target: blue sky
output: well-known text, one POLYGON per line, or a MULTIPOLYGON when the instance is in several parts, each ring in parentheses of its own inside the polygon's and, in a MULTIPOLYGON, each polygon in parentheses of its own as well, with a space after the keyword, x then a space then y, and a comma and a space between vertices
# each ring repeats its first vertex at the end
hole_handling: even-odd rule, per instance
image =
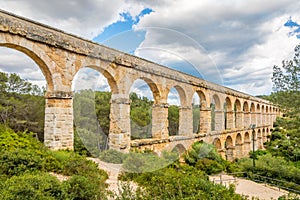
MULTIPOLYGON (((122 1, 116 0, 92 0, 84 1, 76 0, 70 1, 52 0, 50 5, 46 0, 37 1, 33 0, 0 0, 1 9, 35 20, 108 46, 158 63, 192 75, 200 77, 252 95, 269 94, 272 89, 271 77, 273 65, 281 65, 281 60, 292 59, 294 47, 300 42, 300 2, 296 0, 280 0, 276 1, 266 0, 225 0, 221 2, 217 0, 181 0, 175 1, 171 0, 151 1, 126 0, 122 1)), ((43 84, 44 78, 37 66, 30 59, 14 51, 10 51, 4 48, 0 48, 0 71, 17 72, 24 78, 31 80, 35 83, 43 84)), ((90 79, 95 75, 83 76, 87 86, 90 79)), ((105 84, 104 80, 99 80, 98 84, 105 84)))

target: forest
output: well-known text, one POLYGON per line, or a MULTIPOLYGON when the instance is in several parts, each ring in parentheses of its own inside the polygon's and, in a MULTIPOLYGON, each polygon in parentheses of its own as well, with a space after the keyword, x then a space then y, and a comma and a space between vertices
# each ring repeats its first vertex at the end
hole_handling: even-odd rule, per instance
MULTIPOLYGON (((248 158, 238 159, 232 162, 223 159, 217 152, 214 146, 204 143, 194 143, 192 148, 183 154, 180 161, 176 152, 164 152, 160 157, 152 152, 131 152, 126 155, 114 150, 103 151, 108 148, 107 137, 109 132, 110 92, 84 90, 74 93, 74 113, 75 151, 50 151, 43 144, 44 109, 45 105, 44 90, 22 79, 18 75, 0 72, 0 196, 4 199, 106 199, 110 197, 114 199, 246 199, 246 197, 236 194, 234 186, 226 187, 208 181, 208 175, 217 174, 221 172, 235 173, 253 180, 276 185, 280 187, 289 189, 294 193, 300 193, 300 58, 300 44, 295 49, 294 59, 289 61, 283 61, 282 66, 275 65, 273 69, 273 91, 271 95, 261 97, 271 101, 280 107, 284 113, 283 117, 277 119, 268 142, 264 143, 265 149, 251 152, 248 158), (107 190, 106 180, 108 176, 104 171, 97 168, 96 164, 86 159, 91 156, 97 157, 104 161, 123 164, 124 171, 119 178, 124 181, 121 194, 115 194, 107 190), (139 187, 134 192, 125 181, 135 181, 139 187), (67 180, 61 181, 51 174, 62 175, 69 177, 67 180), (254 158, 256 164, 254 168, 252 163, 254 158), (156 163, 158 167, 152 164, 156 163)), ((130 93, 131 105, 130 111, 132 139, 147 138, 151 137, 151 109, 153 102, 145 97, 140 97, 134 93, 130 93)), ((169 106, 169 132, 173 135, 178 134, 179 112, 178 106, 169 106)), ((293 194, 279 198, 282 199, 300 199, 293 194)), ((194 123, 194 132, 198 129, 198 125, 194 123)), ((195 114, 195 121, 200 117, 195 114)), ((197 106, 193 112, 197 113, 197 106)))

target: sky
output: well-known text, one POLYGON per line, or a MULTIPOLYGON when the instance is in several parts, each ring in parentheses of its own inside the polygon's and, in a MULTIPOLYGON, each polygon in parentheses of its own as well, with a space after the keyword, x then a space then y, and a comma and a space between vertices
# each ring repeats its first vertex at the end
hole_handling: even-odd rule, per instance
MULTIPOLYGON (((53 0, 51 2, 43 0, 0 0, 0 8, 5 10, 63 30, 67 32, 155 62, 169 67, 228 87, 243 92, 253 95, 270 94, 272 90, 272 69, 275 64, 281 66, 282 60, 292 60, 295 46, 300 43, 300 0, 225 0, 221 1, 213 0, 163 0, 157 1, 143 0, 75 0, 71 1, 53 0)), ((0 52, 0 70, 6 72, 12 72, 20 74, 22 78, 26 79, 40 85, 45 84, 45 80, 39 69, 32 60, 20 53, 1 47, 0 52)), ((74 88, 81 85, 108 90, 107 83, 101 75, 89 70, 82 70, 77 75, 74 81, 74 88)), ((137 81, 131 90, 143 95, 146 86, 137 81)))

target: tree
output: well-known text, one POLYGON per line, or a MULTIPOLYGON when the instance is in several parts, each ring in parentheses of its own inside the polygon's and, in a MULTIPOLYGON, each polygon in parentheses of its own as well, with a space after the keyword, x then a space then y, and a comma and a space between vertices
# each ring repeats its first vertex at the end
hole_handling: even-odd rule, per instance
POLYGON ((272 79, 274 92, 268 99, 280 105, 289 115, 294 116, 299 116, 300 112, 300 44, 295 47, 295 54, 293 60, 285 61, 285 59, 282 63, 282 67, 275 65, 273 68, 273 75, 272 79))
POLYGON ((44 110, 45 104, 43 95, 44 91, 37 86, 25 80, 20 78, 17 74, 11 74, 0 72, 0 123, 6 124, 12 128, 16 131, 23 131, 25 130, 32 131, 39 134, 39 138, 42 140, 43 131, 44 125, 44 110))

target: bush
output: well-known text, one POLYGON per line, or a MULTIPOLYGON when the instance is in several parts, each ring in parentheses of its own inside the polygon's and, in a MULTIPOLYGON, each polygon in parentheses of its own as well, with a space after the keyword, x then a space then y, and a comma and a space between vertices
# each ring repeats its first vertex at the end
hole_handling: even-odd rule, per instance
POLYGON ((61 187, 60 188, 60 183, 57 178, 45 173, 40 174, 24 174, 20 176, 14 176, 11 178, 6 180, 3 184, 0 190, 0 195, 2 199, 9 200, 24 200, 22 199, 31 200, 42 199, 47 200, 64 199, 61 187))
POLYGON ((64 182, 63 185, 63 189, 65 196, 66 199, 78 199, 83 200, 102 199, 100 200, 105 199, 106 195, 103 190, 101 190, 100 186, 97 181, 91 181, 91 179, 80 175, 74 175, 69 180, 64 182))
POLYGON ((205 171, 208 175, 215 174, 219 173, 223 171, 223 166, 217 162, 213 160, 205 158, 204 158, 200 160, 196 163, 195 167, 200 170, 205 171))
POLYGON ((228 189, 221 185, 216 185, 209 181, 207 176, 203 172, 192 167, 187 165, 172 165, 168 167, 160 170, 149 173, 151 172, 141 174, 137 177, 135 179, 143 189, 144 193, 143 199, 214 199, 224 199, 233 200, 244 199, 239 195, 234 193, 234 187, 232 186, 228 189))
POLYGON ((110 149, 108 150, 106 150, 100 153, 99 158, 101 160, 105 162, 117 164, 119 164, 123 163, 126 158, 126 155, 123 153, 122 152, 110 149))

